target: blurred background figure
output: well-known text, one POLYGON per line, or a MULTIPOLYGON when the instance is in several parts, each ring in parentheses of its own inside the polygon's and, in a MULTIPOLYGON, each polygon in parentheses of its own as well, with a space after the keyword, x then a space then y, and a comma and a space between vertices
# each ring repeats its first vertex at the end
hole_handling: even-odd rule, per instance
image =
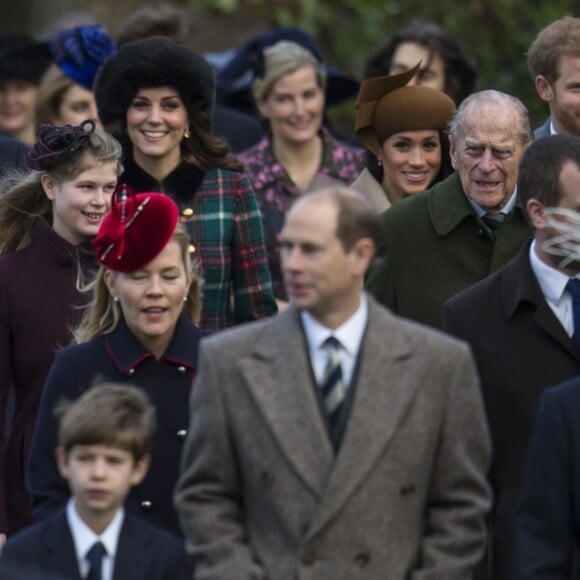
POLYGON ((1 454, 0 471, 0 530, 1 534, 14 533, 32 521, 31 503, 25 489, 24 476, 42 388, 53 360, 56 349, 69 343, 72 337, 70 328, 80 321, 80 306, 87 302, 87 297, 79 292, 77 282, 93 274, 96 268, 91 240, 96 234, 104 216, 109 209, 111 196, 121 169, 121 147, 113 137, 88 122, 80 126, 55 127, 43 126, 39 132, 39 140, 26 155, 26 161, 32 173, 17 180, 0 198, 0 315, 0 432, 4 431, 6 397, 11 384, 14 392, 14 411, 9 433, 1 454))
POLYGON ((75 334, 76 343, 58 352, 46 383, 31 451, 28 478, 37 517, 43 520, 66 503, 69 496, 68 484, 59 474, 54 454, 57 443, 58 424, 52 410, 61 399, 75 400, 98 380, 134 385, 145 391, 155 408, 157 424, 151 451, 151 468, 142 483, 131 490, 126 505, 127 511, 176 535, 181 535, 172 501, 173 490, 178 476, 180 456, 189 421, 188 401, 197 365, 197 351, 202 332, 195 324, 199 317, 202 280, 192 266, 188 251, 188 236, 178 222, 178 209, 170 198, 158 193, 129 194, 124 200, 121 191, 116 196, 110 213, 103 223, 95 242, 100 269, 92 286, 92 299, 75 334))
POLYGON ((120 181, 136 191, 160 191, 171 197, 178 205, 182 221, 191 240, 191 250, 199 261, 205 282, 200 325, 207 330, 219 330, 235 324, 271 315, 276 311, 268 269, 260 214, 253 191, 240 163, 230 154, 227 144, 212 133, 212 119, 215 86, 213 71, 205 59, 191 48, 163 38, 152 38, 126 44, 101 67, 95 83, 95 93, 100 118, 104 126, 120 139, 124 149, 124 172, 120 181))
POLYGON ((424 190, 448 176, 452 171, 449 155, 449 142, 445 129, 455 110, 454 102, 441 91, 424 86, 405 86, 417 71, 419 64, 408 71, 395 75, 363 80, 357 102, 356 136, 367 149, 367 166, 352 185, 366 196, 378 212, 383 212, 398 200, 424 190))
MULTIPOLYGON (((192 42, 195 37, 193 24, 190 12, 168 4, 157 3, 143 6, 128 17, 117 36, 117 42, 119 47, 129 42, 155 37, 167 38, 181 44, 192 46, 192 42)), ((259 141, 263 133, 260 124, 251 116, 217 103, 213 110, 213 126, 215 134, 226 141, 234 152, 238 152, 250 147, 259 141)))
POLYGON ((48 43, 35 41, 29 36, 18 34, 0 36, 0 134, 13 137, 28 145, 32 145, 35 141, 36 130, 35 109, 38 85, 43 74, 51 62, 51 58, 48 43))
POLYGON ((69 124, 78 124, 88 119, 99 125, 96 103, 92 88, 98 69, 116 50, 114 43, 107 33, 98 25, 93 25, 67 29, 60 32, 50 45, 54 62, 48 69, 42 78, 38 90, 36 109, 36 120, 38 124, 49 123, 58 125, 69 124))
POLYGON ((474 61, 464 54, 456 40, 449 35, 446 31, 436 24, 417 19, 411 21, 409 25, 391 38, 388 43, 377 50, 365 63, 364 78, 370 78, 403 72, 412 68, 421 60, 420 69, 409 83, 433 88, 444 91, 458 106, 463 99, 474 91, 477 79, 477 67, 474 61))
POLYGON ((363 165, 363 152, 338 141, 323 125, 327 76, 326 69, 313 53, 295 42, 281 41, 257 54, 254 69, 253 93, 257 108, 268 125, 268 133, 257 145, 238 155, 253 186, 260 208, 264 227, 269 266, 275 295, 279 299, 286 300, 279 259, 279 235, 287 209, 302 193, 335 183, 349 184, 356 178, 363 165))

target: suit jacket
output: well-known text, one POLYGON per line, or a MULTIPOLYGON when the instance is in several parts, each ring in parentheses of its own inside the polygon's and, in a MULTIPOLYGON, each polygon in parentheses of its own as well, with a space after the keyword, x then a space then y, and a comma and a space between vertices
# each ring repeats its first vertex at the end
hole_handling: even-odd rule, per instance
POLYGON ((490 578, 496 580, 510 579, 512 549, 513 521, 522 473, 523 462, 537 408, 539 397, 545 388, 580 373, 580 353, 545 300, 535 275, 530 267, 528 242, 515 259, 498 272, 448 301, 444 308, 444 329, 471 344, 480 375, 484 401, 492 438, 493 453, 491 476, 495 499, 492 517, 493 561, 490 578))
POLYGON ((538 139, 552 135, 551 134, 550 128, 551 122, 551 117, 549 117, 545 123, 536 129, 534 131, 534 139, 538 139))
POLYGON ((579 499, 580 479, 580 378, 573 378, 555 388, 546 389, 540 400, 538 414, 527 453, 515 528, 514 573, 511 578, 515 580, 565 580, 578 577, 580 570, 578 551, 580 544, 580 503, 579 499))
POLYGON ((382 303, 398 314, 441 329, 443 304, 447 299, 501 268, 516 254, 532 233, 518 205, 507 216, 496 239, 474 212, 466 197, 456 172, 428 190, 399 201, 381 215, 382 229, 385 244, 384 255, 376 260, 367 280, 367 289, 382 303))
POLYGON ((341 580, 375 580, 388 574, 389 580, 439 580, 466 579, 484 552, 485 518, 491 501, 485 475, 489 456, 488 438, 475 370, 466 346, 433 331, 399 319, 369 299, 369 319, 359 357, 354 399, 341 445, 336 455, 317 400, 310 363, 298 311, 291 307, 274 318, 220 334, 201 343, 200 373, 191 398, 192 415, 175 500, 189 553, 195 557, 196 579, 341 580))
MULTIPOLYGON (((31 526, 9 540, 2 550, 0 561, 0 580, 81 580, 73 539, 66 516, 66 509, 62 509, 48 520, 31 526)), ((142 580, 192 580, 192 565, 185 553, 181 541, 168 533, 155 528, 126 513, 119 537, 113 572, 113 580, 137 579, 142 580)))

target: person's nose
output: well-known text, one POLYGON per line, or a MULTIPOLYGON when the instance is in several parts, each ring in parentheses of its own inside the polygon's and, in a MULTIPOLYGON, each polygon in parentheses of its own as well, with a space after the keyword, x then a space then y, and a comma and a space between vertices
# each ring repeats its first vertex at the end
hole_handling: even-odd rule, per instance
POLYGON ((492 172, 495 167, 493 156, 491 150, 485 149, 480 159, 479 163, 479 167, 483 173, 488 173, 492 172))
POLYGON ((91 204, 96 207, 100 208, 106 205, 108 200, 110 201, 111 194, 107 192, 106 193, 102 187, 96 187, 91 200, 91 204))
POLYGON ((93 479, 102 479, 105 474, 105 460, 101 458, 96 458, 91 465, 91 475, 93 479))
POLYGON ((301 98, 297 98, 294 104, 294 110, 295 114, 299 116, 305 113, 305 104, 303 99, 301 98))
POLYGON ((301 260, 300 251, 296 248, 291 248, 284 251, 282 255, 282 267, 284 271, 290 272, 294 272, 300 269, 301 260))
POLYGON ((149 282, 149 286, 148 284, 147 291, 148 295, 153 296, 158 296, 163 293, 163 289, 160 277, 156 275, 150 277, 149 282))
POLYGON ((419 147, 412 147, 410 154, 409 162, 412 166, 417 167, 422 167, 425 163, 425 158, 423 150, 419 147))
POLYGON ((154 104, 149 108, 148 115, 148 122, 153 123, 157 124, 161 122, 161 112, 160 107, 155 104, 154 104))

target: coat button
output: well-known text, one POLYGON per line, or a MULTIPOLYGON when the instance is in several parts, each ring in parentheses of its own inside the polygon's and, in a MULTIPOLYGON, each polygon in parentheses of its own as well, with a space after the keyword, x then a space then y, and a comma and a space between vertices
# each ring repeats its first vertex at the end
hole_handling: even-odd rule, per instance
POLYGON ((151 511, 152 507, 152 502, 148 500, 145 500, 141 502, 141 508, 146 511, 151 511))
POLYGON ((129 376, 133 376, 135 372, 135 370, 136 369, 133 368, 129 369, 127 373, 129 376))
POLYGON ((356 555, 354 559, 355 564, 361 568, 363 568, 367 566, 370 561, 370 558, 369 554, 365 553, 361 553, 357 555, 356 555))
POLYGON ((194 245, 190 244, 188 247, 188 253, 192 254, 193 253, 196 251, 196 247, 194 245))
POLYGON ((181 429, 177 431, 176 435, 178 439, 183 440, 186 438, 187 434, 187 430, 185 429, 181 429))
POLYGON ((301 559, 302 563, 306 566, 310 566, 314 564, 316 560, 316 555, 313 549, 308 549, 303 552, 301 559))
POLYGON ((265 488, 271 488, 274 482, 274 478, 271 472, 265 471, 263 471, 260 475, 261 480, 265 488))
POLYGON ((410 494, 414 493, 415 489, 415 485, 411 484, 407 484, 407 485, 402 486, 399 491, 401 496, 409 495, 410 494))
POLYGON ((182 215, 185 217, 191 217, 193 214, 194 213, 192 208, 184 208, 182 211, 182 215))
POLYGON ((185 374, 187 370, 188 369, 184 366, 181 366, 177 367, 177 372, 180 374, 185 374))

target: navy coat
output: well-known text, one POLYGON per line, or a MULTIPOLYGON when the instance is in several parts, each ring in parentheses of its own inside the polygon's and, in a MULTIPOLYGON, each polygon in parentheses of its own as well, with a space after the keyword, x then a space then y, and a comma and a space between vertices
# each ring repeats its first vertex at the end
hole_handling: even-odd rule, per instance
POLYGON ((483 396, 492 439, 493 452, 491 478, 495 498, 492 519, 493 561, 489 576, 493 580, 510 580, 513 524, 525 453, 533 425, 539 398, 546 387, 560 382, 580 373, 580 353, 572 339, 568 335, 546 301, 529 261, 530 243, 527 243, 514 260, 494 274, 449 300, 444 307, 444 330, 469 343, 473 350, 481 380, 483 396))
POLYGON ((513 580, 566 580, 579 577, 580 517, 580 378, 576 377, 554 388, 546 389, 540 401, 537 418, 527 454, 515 527, 515 548, 513 580))
MULTIPOLYGON (((81 580, 71 531, 67 521, 65 509, 61 509, 46 521, 33 525, 9 540, 2 550, 0 561, 0 580, 81 580)), ((113 574, 113 580, 137 579, 142 580, 192 580, 192 566, 185 553, 182 543, 170 534, 148 525, 126 513, 119 536, 113 574)))
POLYGON ((172 501, 174 488, 178 475, 181 451, 189 421, 188 402, 197 360, 198 343, 203 333, 183 313, 177 324, 174 336, 163 358, 158 360, 142 347, 123 321, 111 334, 100 336, 86 343, 70 346, 58 352, 44 388, 31 450, 27 482, 32 495, 35 515, 42 520, 67 501, 69 494, 67 483, 58 472, 54 454, 57 443, 57 421, 53 414, 54 407, 63 398, 74 400, 95 383, 101 381, 111 381, 132 384, 143 389, 156 409, 157 425, 153 441, 151 468, 142 483, 131 490, 126 503, 127 510, 176 534, 181 535, 172 501))

